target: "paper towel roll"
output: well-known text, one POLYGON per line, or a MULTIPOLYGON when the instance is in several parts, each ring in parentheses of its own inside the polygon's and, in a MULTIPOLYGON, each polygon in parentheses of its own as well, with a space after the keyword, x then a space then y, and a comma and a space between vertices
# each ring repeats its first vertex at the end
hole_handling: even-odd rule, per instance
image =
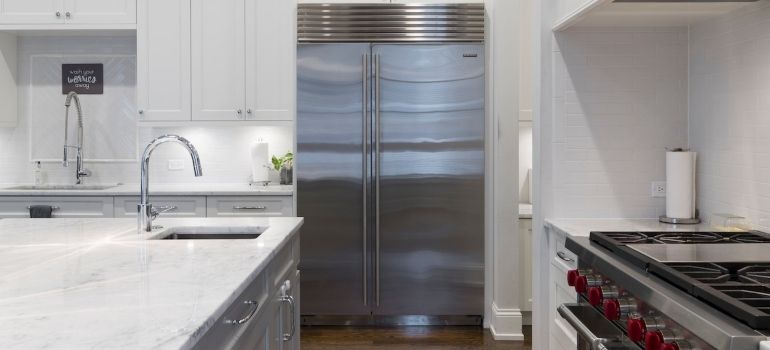
POLYGON ((269 181, 268 162, 268 156, 269 152, 268 147, 268 143, 259 141, 252 143, 250 152, 251 158, 252 182, 256 183, 269 181))
POLYGON ((696 153, 687 151, 673 152, 666 153, 666 179, 667 183, 666 204, 666 215, 669 218, 682 219, 688 219, 695 218, 696 205, 695 202, 695 187, 696 153))

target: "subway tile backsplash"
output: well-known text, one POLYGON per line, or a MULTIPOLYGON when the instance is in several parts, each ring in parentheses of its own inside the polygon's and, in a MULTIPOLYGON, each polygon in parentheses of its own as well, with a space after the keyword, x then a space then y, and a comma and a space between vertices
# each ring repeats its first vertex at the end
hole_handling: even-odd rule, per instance
POLYGON ((770 227, 770 2, 764 1, 748 6, 732 14, 695 25, 690 28, 690 60, 689 71, 690 81, 689 102, 690 118, 689 129, 691 145, 699 153, 698 180, 699 207, 703 218, 713 213, 730 213, 748 217, 753 222, 766 228, 770 227))
POLYGON ((650 218, 664 213, 664 200, 650 197, 651 182, 665 179, 665 147, 683 147, 687 145, 687 76, 688 44, 686 28, 647 29, 643 28, 584 28, 556 34, 553 68, 554 80, 552 120, 544 122, 544 126, 552 123, 550 134, 541 136, 549 140, 553 155, 546 167, 551 169, 546 186, 550 182, 553 199, 553 217, 611 217, 650 218))
MULTIPOLYGON (((293 149, 293 130, 289 127, 229 126, 137 127, 133 113, 136 109, 135 87, 136 55, 135 36, 57 37, 19 37, 19 82, 20 106, 19 125, 14 128, 0 128, 0 184, 33 182, 33 160, 41 159, 50 183, 73 183, 75 167, 63 168, 60 159, 63 142, 64 98, 61 94, 60 79, 61 63, 105 63, 105 86, 103 95, 84 95, 82 99, 85 116, 85 158, 99 161, 86 161, 86 167, 93 171, 93 176, 84 180, 88 183, 137 183, 139 179, 139 157, 144 148, 154 137, 167 133, 177 133, 190 139, 199 151, 204 169, 204 177, 195 178, 189 164, 189 156, 182 148, 175 145, 166 145, 156 150, 151 165, 152 182, 161 183, 246 183, 251 175, 249 153, 250 144, 260 138, 269 143, 271 154, 282 154, 293 149), (167 170, 167 162, 172 159, 184 160, 185 169, 181 171, 167 170)), ((71 139, 75 139, 75 122, 70 119, 71 139)), ((69 117, 75 117, 74 106, 69 117)))

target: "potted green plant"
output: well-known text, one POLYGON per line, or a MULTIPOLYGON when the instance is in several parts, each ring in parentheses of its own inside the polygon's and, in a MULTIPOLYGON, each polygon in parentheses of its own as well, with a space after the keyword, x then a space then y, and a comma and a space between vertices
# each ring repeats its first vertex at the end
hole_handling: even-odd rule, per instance
POLYGON ((292 152, 287 152, 284 156, 280 157, 273 155, 271 160, 274 169, 279 172, 280 176, 280 184, 285 185, 292 184, 293 180, 293 160, 294 156, 292 152))

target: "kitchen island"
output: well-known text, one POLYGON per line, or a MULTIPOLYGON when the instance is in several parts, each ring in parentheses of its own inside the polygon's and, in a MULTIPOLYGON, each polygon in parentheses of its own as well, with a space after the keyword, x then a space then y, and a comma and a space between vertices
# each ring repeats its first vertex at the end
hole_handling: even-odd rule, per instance
POLYGON ((298 335, 294 334, 299 312, 294 302, 298 295, 299 231, 303 218, 219 218, 159 219, 154 223, 163 227, 144 234, 138 234, 136 219, 0 219, 0 349, 87 349, 176 349, 199 348, 252 347, 255 341, 266 344, 288 342, 267 348, 298 348, 298 335), (192 239, 168 240, 160 239, 169 234, 183 232, 191 235, 208 233, 259 234, 257 239, 192 239))

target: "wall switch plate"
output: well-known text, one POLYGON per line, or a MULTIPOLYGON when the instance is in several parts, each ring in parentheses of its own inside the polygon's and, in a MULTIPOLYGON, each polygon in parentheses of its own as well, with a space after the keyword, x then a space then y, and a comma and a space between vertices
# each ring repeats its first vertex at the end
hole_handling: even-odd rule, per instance
POLYGON ((168 160, 168 170, 175 171, 184 170, 184 161, 179 159, 171 159, 173 160, 168 160))
POLYGON ((668 184, 664 181, 655 181, 657 182, 652 182, 651 189, 651 197, 666 197, 666 184, 668 184))

